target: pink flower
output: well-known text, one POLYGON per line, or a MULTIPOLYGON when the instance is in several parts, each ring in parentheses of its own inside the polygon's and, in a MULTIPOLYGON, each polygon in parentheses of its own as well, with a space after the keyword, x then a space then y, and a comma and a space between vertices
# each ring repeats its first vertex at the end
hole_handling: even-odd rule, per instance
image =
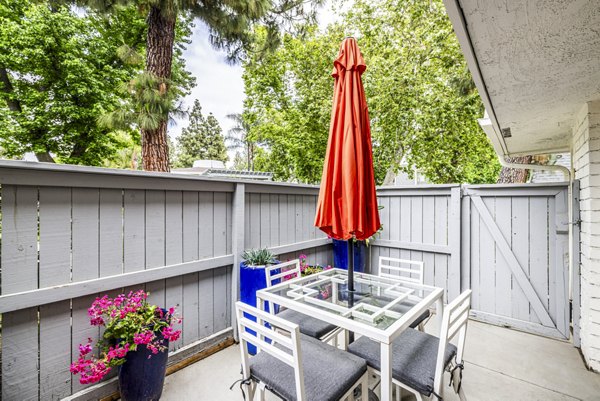
POLYGON ((141 333, 136 333, 134 336, 134 343, 139 345, 142 344, 146 345, 150 343, 153 340, 154 336, 153 332, 149 330, 148 330, 141 333))
POLYGON ((170 341, 176 341, 179 339, 181 332, 180 330, 176 330, 174 331, 172 327, 168 326, 169 327, 164 327, 162 331, 163 336, 170 341))
POLYGON ((307 259, 307 256, 304 254, 301 254, 297 257, 302 261, 307 259))
POLYGON ((91 338, 88 338, 88 343, 85 345, 80 344, 79 347, 80 356, 84 356, 91 352, 92 350, 92 342, 93 342, 91 338))

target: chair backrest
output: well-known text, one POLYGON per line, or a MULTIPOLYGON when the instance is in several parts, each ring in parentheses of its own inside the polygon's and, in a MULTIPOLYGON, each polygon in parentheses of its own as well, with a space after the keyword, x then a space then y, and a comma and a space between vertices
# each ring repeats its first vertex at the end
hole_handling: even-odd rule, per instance
POLYGON ((300 259, 295 259, 293 260, 273 265, 266 266, 265 269, 267 288, 271 287, 274 281, 285 277, 296 278, 301 276, 300 263, 300 259), (279 273, 272 274, 272 272, 279 269, 279 273), (289 269, 284 269, 290 266, 294 266, 289 269))
POLYGON ((442 319, 442 324, 440 329, 439 344, 436 365, 434 384, 434 390, 437 394, 441 394, 442 380, 443 373, 445 368, 444 363, 444 357, 448 343, 458 334, 459 336, 457 346, 456 363, 462 363, 467 326, 471 304, 471 298, 472 290, 466 290, 444 308, 442 319))
POLYGON ((265 352, 288 365, 294 369, 297 400, 305 401, 304 376, 302 366, 302 356, 300 350, 300 334, 298 325, 246 304, 239 301, 236 304, 236 313, 241 353, 243 379, 249 379, 251 374, 249 364, 248 344, 255 345, 257 352, 265 352))
POLYGON ((424 278, 423 269, 424 263, 421 261, 413 261, 389 257, 379 256, 379 276, 382 277, 397 279, 420 284, 424 284, 424 278))
MULTIPOLYGON (((268 266, 265 267, 266 281, 267 288, 271 287, 276 280, 288 277, 290 279, 301 277, 300 261, 299 259, 295 259, 290 261, 268 266), (274 270, 277 273, 273 274, 274 270), (287 269, 285 268, 291 267, 291 268, 287 269)), ((268 302, 269 311, 273 314, 277 313, 275 306, 272 301, 268 302)))

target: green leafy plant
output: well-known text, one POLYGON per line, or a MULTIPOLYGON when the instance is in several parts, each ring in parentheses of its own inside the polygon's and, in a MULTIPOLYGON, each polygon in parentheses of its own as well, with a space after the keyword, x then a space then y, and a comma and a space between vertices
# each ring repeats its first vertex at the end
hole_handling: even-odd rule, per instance
POLYGON ((247 266, 262 266, 270 264, 276 263, 275 257, 272 252, 267 249, 251 249, 249 250, 245 250, 242 256, 247 266))

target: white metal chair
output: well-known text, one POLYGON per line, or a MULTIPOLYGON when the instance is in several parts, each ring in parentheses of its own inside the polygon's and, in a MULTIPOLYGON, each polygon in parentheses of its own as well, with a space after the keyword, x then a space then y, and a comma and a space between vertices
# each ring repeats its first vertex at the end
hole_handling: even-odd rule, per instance
POLYGON ((261 401, 265 401, 265 391, 269 390, 284 400, 305 401, 321 401, 354 400, 354 388, 361 386, 361 394, 368 394, 367 363, 361 358, 300 333, 298 325, 287 321, 279 317, 237 301, 236 306, 236 314, 239 332, 242 363, 243 385, 251 401, 258 388, 261 401), (256 356, 249 357, 247 343, 253 344, 258 350, 256 356), (251 320, 248 316, 256 317, 256 321, 251 320), (247 331, 254 331, 256 336, 247 331))
MULTIPOLYGON (((382 277, 409 282, 411 283, 424 284, 424 263, 421 261, 415 261, 389 257, 381 256, 379 258, 379 276, 382 277)), ((431 315, 431 311, 427 310, 417 318, 410 326, 412 328, 417 328, 423 332, 425 322, 431 315)))
MULTIPOLYGON (((337 326, 290 309, 280 311, 277 315, 286 320, 298 324, 300 328, 300 332, 311 337, 320 339, 326 342, 332 341, 333 346, 337 346, 337 338, 340 331, 337 326)), ((289 261, 265 267, 267 289, 279 280, 288 277, 291 279, 296 278, 301 276, 300 262, 299 259, 289 261)), ((272 314, 276 312, 275 305, 269 300, 269 310, 272 314)))
MULTIPOLYGON (((463 366, 463 356, 467 325, 471 302, 471 290, 467 290, 444 308, 439 338, 420 331, 407 329, 393 342, 392 353, 392 375, 394 384, 415 394, 418 400, 441 398, 444 371, 450 371, 457 392, 462 400, 466 399, 460 383, 463 366), (457 347, 449 342, 458 334, 457 347)), ((379 344, 365 337, 361 338, 348 346, 350 352, 365 359, 372 370, 379 374, 381 368, 379 344)))
POLYGON ((421 261, 415 261, 389 257, 381 256, 379 258, 379 276, 422 284, 424 284, 424 263, 421 261))

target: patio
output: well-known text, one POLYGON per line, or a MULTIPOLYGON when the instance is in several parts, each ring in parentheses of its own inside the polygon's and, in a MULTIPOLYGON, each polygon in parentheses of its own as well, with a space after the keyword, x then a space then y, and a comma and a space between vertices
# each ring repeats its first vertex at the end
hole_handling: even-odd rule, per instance
MULTIPOLYGON (((549 401, 598 400, 600 392, 600 376, 587 370, 578 351, 570 343, 546 338, 470 320, 466 342, 464 379, 465 393, 469 401, 532 401, 537 400, 549 401)), ((240 388, 236 385, 233 391, 228 390, 232 383, 240 378, 240 353, 238 345, 233 345, 166 378, 162 401, 178 401, 241 400, 240 388)), ((444 400, 458 400, 457 396, 451 391, 444 394, 444 400)), ((435 333, 435 322, 431 320, 426 327, 428 332, 435 333)), ((267 400, 278 400, 274 396, 268 395, 267 400)), ((411 396, 406 396, 402 400, 409 400, 411 396)))
MULTIPOLYGON (((88 307, 96 295, 144 287, 150 294, 150 302, 163 306, 177 305, 183 317, 182 338, 170 344, 169 371, 164 394, 164 400, 239 400, 242 394, 229 391, 229 386, 240 377, 239 348, 234 343, 235 303, 239 298, 239 257, 244 249, 267 248, 285 262, 306 253, 308 264, 332 264, 332 243, 312 226, 318 190, 315 186, 180 176, 166 173, 128 172, 94 168, 0 161, 2 223, 2 400, 96 400, 114 396, 118 388, 114 374, 98 384, 84 385, 68 371, 81 342, 100 333, 89 325, 88 307), (217 349, 221 351, 197 363, 189 364, 217 349)), ((566 183, 547 185, 442 185, 377 188, 384 231, 369 247, 368 272, 378 274, 380 255, 422 261, 424 284, 439 288, 447 303, 469 288, 473 291, 471 317, 466 344, 465 394, 469 400, 542 400, 599 399, 600 377, 588 371, 572 342, 568 292, 568 226, 563 222, 568 196, 566 183), (522 332, 498 327, 507 325, 522 332)), ((433 319, 425 328, 435 333, 433 319)))

